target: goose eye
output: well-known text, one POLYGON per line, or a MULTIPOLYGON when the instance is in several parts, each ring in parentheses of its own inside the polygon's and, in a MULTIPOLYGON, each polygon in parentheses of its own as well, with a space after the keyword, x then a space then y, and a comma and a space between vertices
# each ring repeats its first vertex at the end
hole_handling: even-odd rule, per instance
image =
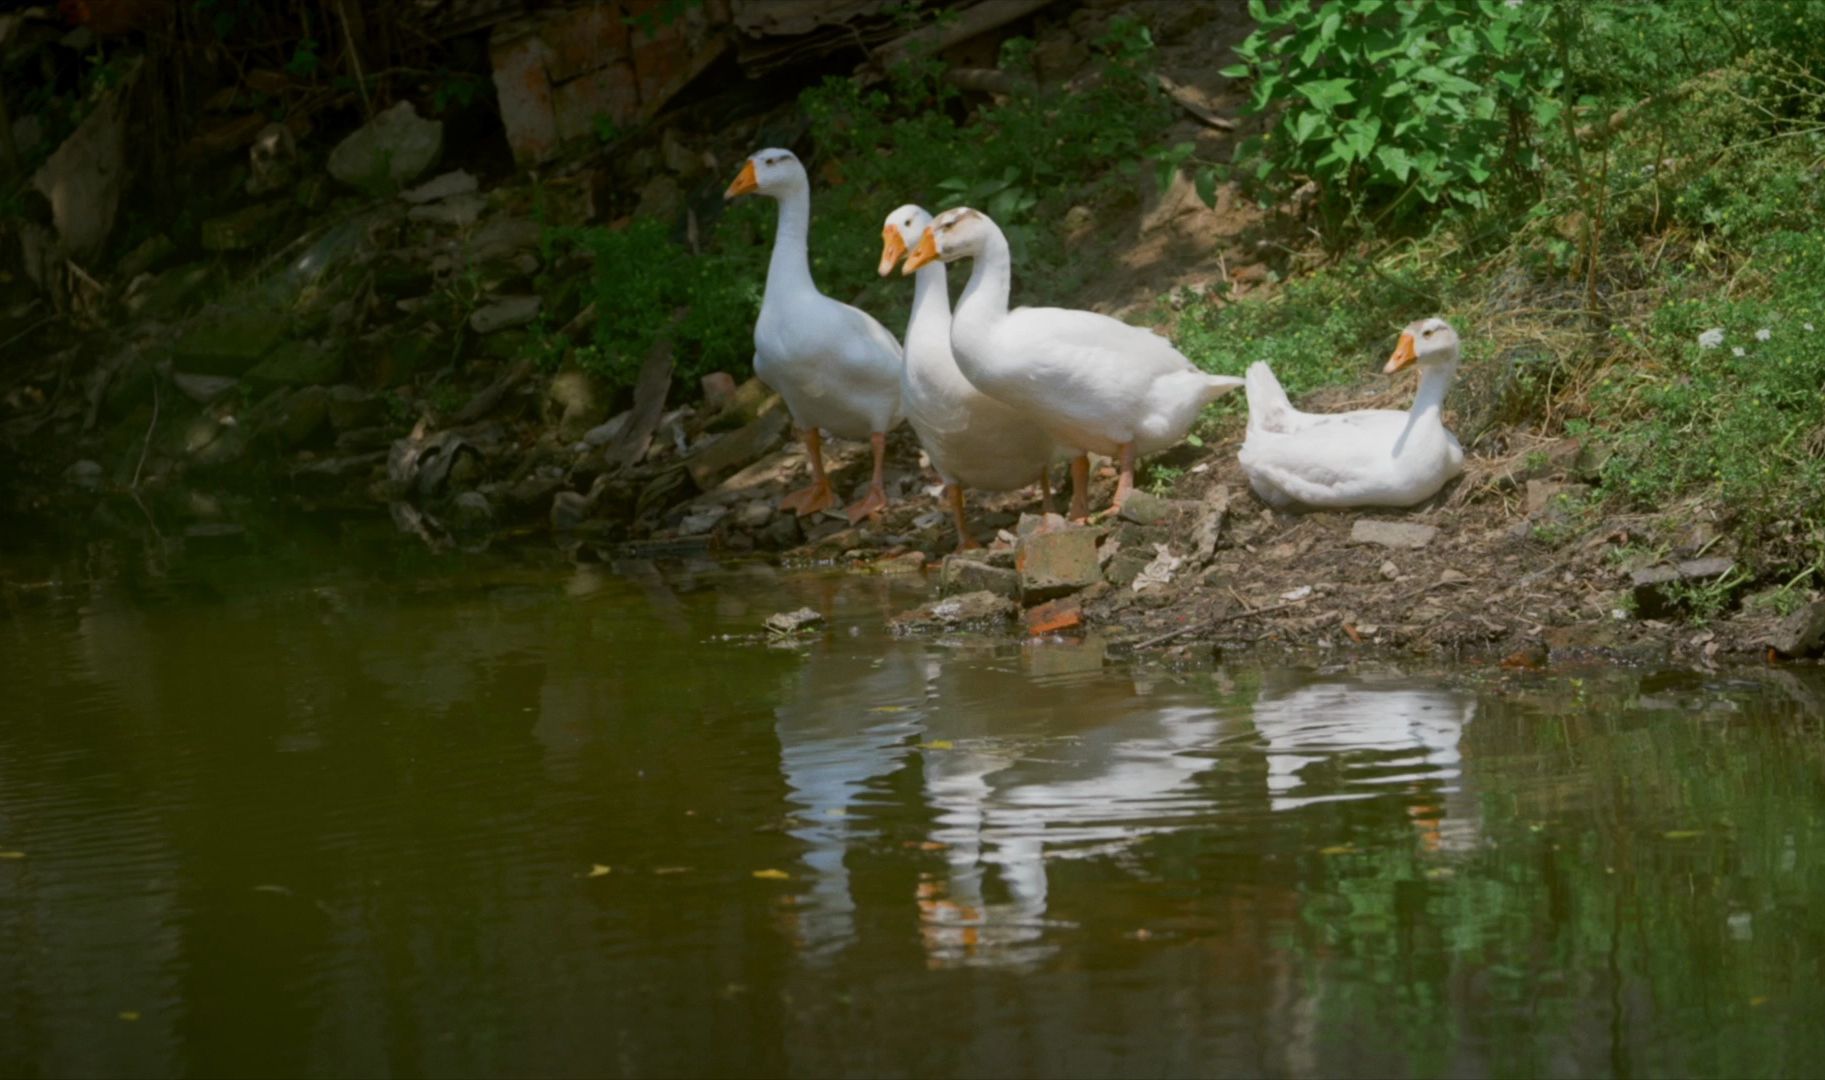
POLYGON ((1422 331, 1422 337, 1430 337, 1434 332, 1434 328, 1428 328, 1422 331))

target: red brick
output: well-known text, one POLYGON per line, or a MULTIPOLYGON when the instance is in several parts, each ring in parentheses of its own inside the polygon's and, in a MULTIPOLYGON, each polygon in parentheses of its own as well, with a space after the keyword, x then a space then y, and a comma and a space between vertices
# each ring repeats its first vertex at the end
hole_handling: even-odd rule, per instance
POLYGON ((620 5, 598 2, 585 7, 553 14, 540 28, 539 35, 549 46, 550 54, 545 67, 552 83, 562 83, 597 70, 625 57, 628 49, 628 32, 620 5))
POLYGON ((1083 621, 1081 605, 1076 597, 1067 597, 1039 605, 1027 611, 1025 616, 1029 634, 1035 636, 1050 634, 1080 627, 1083 621))

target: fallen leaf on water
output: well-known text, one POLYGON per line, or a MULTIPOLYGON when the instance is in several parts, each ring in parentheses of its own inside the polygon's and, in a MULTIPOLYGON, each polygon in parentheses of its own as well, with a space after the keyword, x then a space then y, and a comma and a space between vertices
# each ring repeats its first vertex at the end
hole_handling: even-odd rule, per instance
POLYGON ((656 875, 673 875, 682 874, 690 872, 693 868, 686 866, 670 866, 654 868, 652 873, 656 875))
POLYGON ((898 705, 873 706, 869 711, 875 713, 897 713, 909 711, 909 707, 898 705))
POLYGON ((1670 840, 1681 840, 1697 838, 1703 835, 1703 832, 1699 830, 1669 830, 1663 834, 1664 838, 1670 840))
POLYGON ((791 877, 787 872, 776 869, 764 869, 752 871, 752 876, 757 879, 768 880, 787 880, 791 877))
POLYGON ((1353 844, 1345 844, 1329 846, 1320 849, 1320 854, 1325 855, 1338 855, 1351 853, 1355 851, 1353 844))
POLYGON ((611 867, 601 864, 593 864, 584 877, 591 878, 596 878, 609 875, 611 872, 611 867))
POLYGON ((117 1014, 120 1020, 131 1022, 140 1020, 141 1015, 138 1011, 124 1010, 117 1014))
POLYGON ((25 852, 12 850, 0 851, 0 859, 21 859, 25 858, 25 852))
POLYGON ((903 846, 909 848, 916 848, 922 851, 934 851, 945 850, 950 846, 944 843, 930 840, 922 841, 908 840, 903 842, 903 846))
POLYGON ((950 740, 934 740, 920 744, 921 748, 933 750, 949 750, 954 749, 954 743, 950 740))

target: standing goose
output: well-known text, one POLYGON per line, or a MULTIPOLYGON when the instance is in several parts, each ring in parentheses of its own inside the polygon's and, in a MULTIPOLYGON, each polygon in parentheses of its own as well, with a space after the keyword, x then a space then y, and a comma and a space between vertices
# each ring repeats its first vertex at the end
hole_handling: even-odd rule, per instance
POLYGON ((1456 437, 1443 426, 1441 407, 1458 366, 1460 345, 1457 333, 1440 318, 1428 318, 1406 326, 1383 372, 1391 374, 1417 362, 1421 378, 1410 410, 1371 409, 1331 414, 1310 414, 1295 410, 1266 362, 1255 362, 1247 373, 1249 420, 1239 461, 1255 492, 1269 505, 1279 508, 1409 507, 1431 497, 1462 470, 1464 454, 1456 437))
POLYGON ((778 202, 777 228, 760 312, 754 329, 754 370, 764 383, 781 394, 805 445, 812 476, 811 486, 782 497, 780 507, 806 517, 836 504, 822 464, 821 430, 849 439, 870 439, 873 447, 873 474, 867 494, 845 511, 853 524, 886 508, 883 478, 886 433, 899 423, 902 349, 891 333, 867 313, 819 293, 812 280, 808 262, 809 181, 803 165, 789 150, 767 148, 751 156, 724 194, 727 199, 758 192, 778 202))
MULTIPOLYGON (((956 524, 959 551, 980 546, 969 533, 964 511, 964 487, 1003 492, 1023 487, 1038 477, 1045 511, 1051 510, 1047 468, 1059 451, 1054 442, 1035 422, 978 390, 961 372, 951 350, 951 314, 945 267, 940 262, 916 270, 912 310, 905 336, 905 361, 901 395, 906 414, 941 479, 956 524)), ((910 248, 918 244, 933 221, 930 213, 910 203, 895 210, 885 220, 879 274, 888 276, 910 248)))
POLYGON ((1073 465, 1072 517, 1087 518, 1087 451, 1118 458, 1120 475, 1112 509, 1119 509, 1132 489, 1136 457, 1168 447, 1184 438, 1204 405, 1244 382, 1241 378, 1204 374, 1161 336, 1097 313, 1062 308, 1008 308, 1011 276, 1009 245, 1000 228, 984 214, 965 207, 941 213, 904 265, 907 274, 936 259, 975 258, 975 267, 959 301, 952 328, 952 344, 959 369, 979 389, 1035 421, 1061 443, 1080 452, 1073 465))

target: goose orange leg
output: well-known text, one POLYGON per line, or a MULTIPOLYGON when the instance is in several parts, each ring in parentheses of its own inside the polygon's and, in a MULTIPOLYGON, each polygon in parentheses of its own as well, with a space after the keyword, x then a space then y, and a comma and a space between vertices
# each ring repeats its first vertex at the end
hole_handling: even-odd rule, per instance
POLYGON ((1042 468, 1039 478, 1039 485, 1041 493, 1041 508, 1043 514, 1051 514, 1053 510, 1053 504, 1049 467, 1042 468))
POLYGON ((871 435, 873 450, 873 473, 867 494, 845 510, 851 525, 857 524, 865 517, 877 516, 887 505, 884 487, 885 432, 876 432, 871 435))
POLYGON ((956 550, 960 552, 981 547, 981 545, 969 532, 964 509, 964 492, 961 484, 953 483, 946 486, 945 494, 953 515, 958 538, 956 550))
POLYGON ((1117 487, 1111 506, 1111 512, 1118 512, 1134 487, 1134 444, 1125 442, 1119 446, 1119 475, 1117 487))
POLYGON ((812 483, 807 487, 783 496, 779 504, 780 510, 791 510, 801 517, 817 513, 835 504, 836 499, 824 470, 821 454, 821 435, 816 427, 801 430, 800 436, 806 448, 806 453, 812 476, 812 483))
POLYGON ((1071 473, 1073 490, 1069 513, 1070 519, 1080 523, 1087 522, 1089 517, 1088 504, 1089 462, 1087 454, 1080 454, 1071 461, 1071 473))

